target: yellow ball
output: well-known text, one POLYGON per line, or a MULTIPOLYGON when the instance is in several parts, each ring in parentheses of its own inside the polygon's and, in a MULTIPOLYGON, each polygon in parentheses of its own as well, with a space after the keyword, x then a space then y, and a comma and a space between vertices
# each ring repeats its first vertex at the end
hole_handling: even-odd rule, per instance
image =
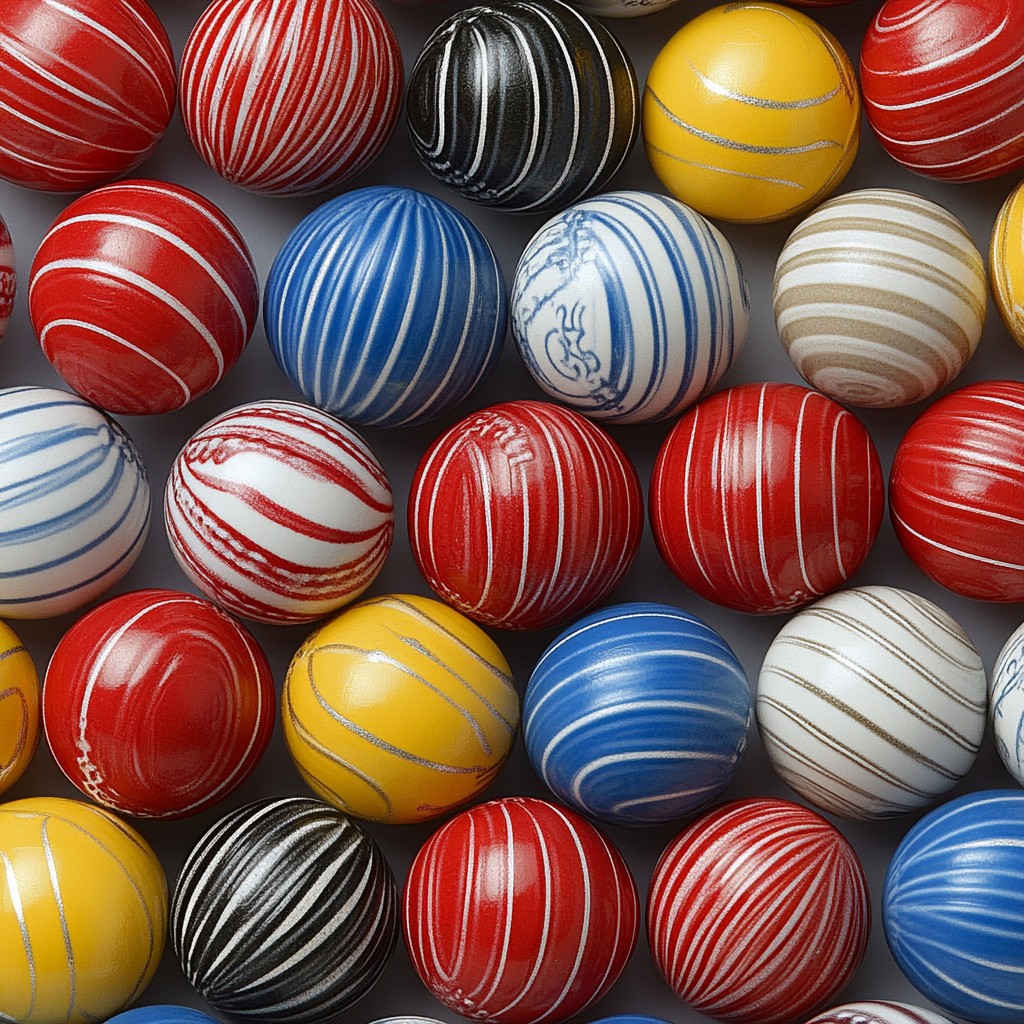
POLYGON ((34 755, 38 743, 40 719, 40 690, 38 677, 31 657, 15 633, 0 621, 0 793, 4 792, 20 778, 34 755))
POLYGON ((1024 183, 1020 183, 1007 197, 996 217, 991 237, 989 260, 993 298, 1007 328, 1019 346, 1024 347, 1024 183))
POLYGON ((165 943, 168 899, 166 877, 154 851, 139 834, 108 811, 84 802, 59 798, 29 798, 0 805, 0 1019, 27 1024, 80 1024, 102 1020, 125 1008, 142 993, 156 971, 165 943))
POLYGON ((441 602, 416 596, 388 595, 359 603, 322 625, 299 649, 289 667, 281 699, 285 740, 302 777, 317 795, 352 816, 375 821, 405 824, 430 819, 472 799, 490 783, 508 757, 519 723, 519 702, 508 664, 497 646, 479 626, 441 602))
POLYGON ((860 126, 860 95, 854 68, 839 42, 813 19, 793 9, 772 3, 731 3, 708 10, 682 26, 657 55, 650 70, 643 97, 642 128, 648 156, 654 170, 671 194, 709 217, 740 222, 768 222, 800 213, 822 201, 843 179, 857 154, 860 126))

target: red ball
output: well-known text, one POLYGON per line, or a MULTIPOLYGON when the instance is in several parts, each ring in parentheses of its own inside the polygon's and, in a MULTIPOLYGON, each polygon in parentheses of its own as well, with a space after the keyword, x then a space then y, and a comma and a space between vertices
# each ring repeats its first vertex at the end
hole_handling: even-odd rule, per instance
POLYGON ((435 440, 418 465, 411 485, 408 508, 408 528, 413 554, 423 576, 442 599, 478 623, 508 629, 539 629, 563 623, 605 598, 624 577, 634 559, 643 530, 642 490, 636 471, 619 446, 603 430, 570 409, 544 402, 514 401, 488 407, 463 419, 435 440))
POLYGON ((787 612, 837 588, 856 572, 868 554, 880 528, 884 504, 884 481, 875 444, 860 421, 836 402, 814 391, 786 383, 742 384, 711 395, 689 410, 672 429, 657 455, 650 488, 650 513, 655 541, 669 568, 690 588, 709 601, 749 613, 787 612))
POLYGON ((900 164, 922 175, 948 181, 977 181, 1024 167, 1024 106, 1018 98, 1024 93, 1024 11, 1019 0, 885 0, 865 33, 861 51, 860 73, 865 113, 883 148, 900 164))
POLYGON ((68 384, 90 402, 116 414, 156 414, 178 409, 212 388, 239 358, 252 333, 258 313, 258 282, 252 258, 239 232, 216 206, 188 188, 161 182, 137 180, 110 185, 83 196, 65 209, 42 240, 30 271, 29 314, 44 354, 68 384))
POLYGON ((912 424, 899 443, 892 464, 889 489, 890 515, 897 537, 912 561, 933 580, 960 595, 992 601, 1015 602, 1024 600, 1024 383, 1009 380, 979 382, 949 393, 927 408, 912 424))
POLYGON ((258 643, 242 625, 206 600, 173 590, 151 589, 127 593, 103 602, 76 622, 58 643, 45 674, 42 708, 45 734, 56 761, 69 780, 86 795, 113 810, 140 817, 176 818, 204 811, 234 791, 254 770, 270 739, 277 709, 272 671, 258 643))
POLYGON ((56 192, 82 191, 110 181, 132 170, 153 151, 166 129, 174 110, 176 75, 174 56, 165 29, 144 0, 65 0, 5 0, 0 7, 0 135, 0 176, 22 186, 56 192))
POLYGON ((768 1024, 800 1020, 835 997, 847 984, 863 958, 870 930, 870 899, 865 874, 853 848, 837 829, 816 812, 785 799, 759 798, 730 802, 698 818, 669 844, 654 870, 647 901, 647 933, 654 960, 674 992, 701 1013, 719 1020, 768 1024))
POLYGON ((410 867, 403 895, 403 927, 406 946, 414 968, 431 993, 450 1010, 472 1020, 517 1024, 542 1024, 564 1020, 584 1010, 612 987, 632 954, 638 937, 640 909, 636 887, 624 860, 612 844, 581 815, 537 798, 507 798, 477 805, 451 819, 422 846, 410 867))
POLYGON ((329 189, 365 169, 381 151, 397 122, 403 90, 402 56, 394 32, 372 0, 215 0, 202 15, 186 43, 181 61, 180 104, 186 129, 201 157, 224 178, 240 187, 265 194, 306 194, 329 189))

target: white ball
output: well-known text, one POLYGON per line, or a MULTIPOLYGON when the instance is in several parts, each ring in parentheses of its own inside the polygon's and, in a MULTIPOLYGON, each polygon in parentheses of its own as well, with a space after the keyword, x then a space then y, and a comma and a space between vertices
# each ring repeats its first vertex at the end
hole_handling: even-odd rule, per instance
POLYGON ((1024 623, 1008 639, 998 655, 993 668, 989 693, 989 705, 996 748, 1006 768, 1020 785, 1024 786, 1024 623))

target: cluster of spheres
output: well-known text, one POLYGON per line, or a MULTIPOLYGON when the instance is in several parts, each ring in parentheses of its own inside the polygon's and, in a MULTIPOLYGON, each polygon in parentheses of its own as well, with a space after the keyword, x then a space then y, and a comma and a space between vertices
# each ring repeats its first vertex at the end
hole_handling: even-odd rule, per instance
POLYGON ((1024 171, 1024 0, 482 0, 460 6, 417 0, 6 0, 0 6, 0 1014, 3 1024, 453 1024, 1023 1024, 1024 1012, 1024 171))

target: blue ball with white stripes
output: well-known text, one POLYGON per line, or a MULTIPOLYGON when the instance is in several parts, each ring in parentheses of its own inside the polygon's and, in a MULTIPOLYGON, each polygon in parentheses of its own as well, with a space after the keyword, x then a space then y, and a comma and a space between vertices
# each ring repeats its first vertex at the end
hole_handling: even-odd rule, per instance
POLYGON ((745 750, 752 716, 752 696, 744 669, 727 642, 703 620, 677 608, 659 603, 639 602, 608 606, 585 617, 562 632, 543 653, 531 675, 524 698, 523 727, 527 755, 536 772, 560 801, 599 821, 618 826, 655 826, 688 816, 718 797, 730 782, 745 750))
POLYGON ((989 789, 962 795, 928 812, 906 834, 894 852, 885 877, 882 895, 882 917, 886 939, 896 962, 913 985, 937 1005, 956 1016, 981 1024, 1020 1024, 1024 1019, 1024 789, 989 789))
POLYGON ((466 398, 494 365, 500 353, 507 325, 507 300, 504 276, 487 239, 467 217, 440 199, 407 187, 376 186, 358 189, 327 201, 307 215, 288 236, 271 266, 264 301, 264 325, 277 364, 306 401, 355 425, 383 427, 415 425, 441 416, 466 398))

